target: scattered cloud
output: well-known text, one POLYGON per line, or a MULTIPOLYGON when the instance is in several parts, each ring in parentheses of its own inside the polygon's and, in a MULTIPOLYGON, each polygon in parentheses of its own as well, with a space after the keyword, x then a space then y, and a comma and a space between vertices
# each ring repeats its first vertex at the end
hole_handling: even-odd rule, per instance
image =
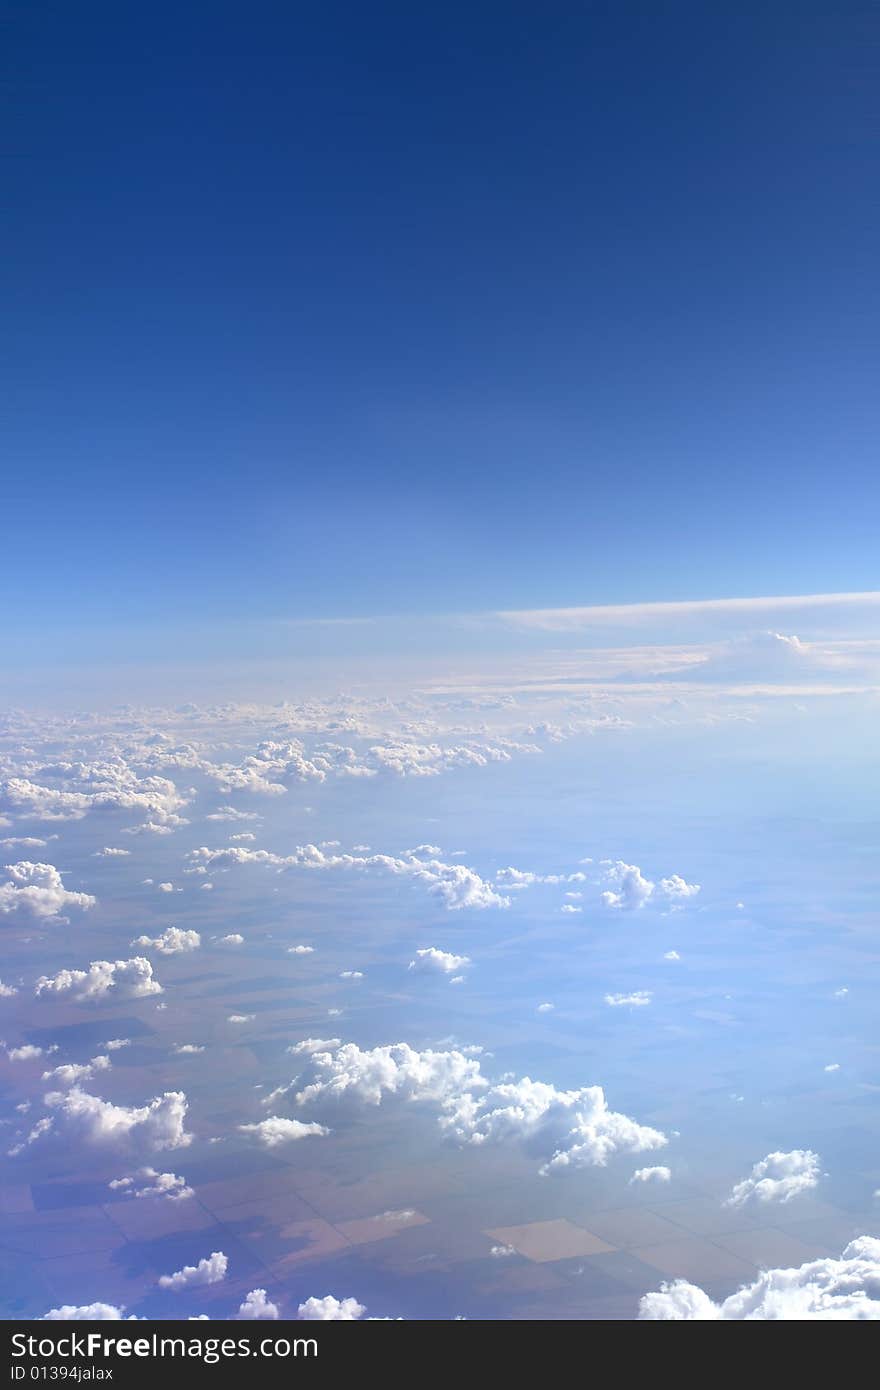
POLYGON ((41 976, 36 983, 35 994, 42 998, 70 999, 76 1002, 95 1002, 112 995, 119 998, 139 998, 162 993, 162 986, 153 977, 151 963, 144 957, 139 956, 126 960, 108 961, 102 960, 90 962, 88 970, 63 969, 53 977, 41 976))
POLYGON ((443 951, 435 947, 418 948, 414 958, 409 962, 408 969, 412 971, 453 975, 471 963, 469 957, 443 951))
POLYGON ((53 865, 25 860, 3 866, 10 879, 4 884, 0 884, 0 915, 19 913, 37 920, 48 921, 59 918, 59 914, 66 908, 88 909, 96 905, 96 898, 86 893, 69 891, 64 888, 61 872, 53 865))
POLYGON ((762 1271, 754 1282, 743 1287, 721 1302, 716 1302, 700 1288, 683 1280, 661 1285, 660 1291, 647 1294, 641 1299, 639 1317, 648 1320, 880 1320, 880 1239, 862 1235, 847 1245, 840 1259, 820 1258, 797 1267, 762 1271))
POLYGON ((280 1316, 279 1308, 275 1303, 269 1300, 265 1288, 256 1288, 248 1293, 240 1306, 236 1316, 236 1320, 277 1320, 280 1316))
POLYGON ((777 1151, 769 1154, 754 1165, 749 1176, 734 1187, 725 1205, 734 1207, 743 1205, 752 1200, 761 1203, 775 1202, 786 1203, 795 1197, 816 1187, 821 1176, 820 1156, 809 1150, 793 1150, 788 1152, 777 1151))
POLYGON ((629 1181, 630 1185, 637 1184, 665 1184, 671 1180, 671 1170, 666 1166, 641 1167, 635 1171, 629 1181))
POLYGON ((159 1276, 158 1283, 160 1288, 175 1292, 191 1287, 217 1284, 224 1279, 228 1268, 228 1258, 223 1252, 215 1251, 209 1257, 203 1258, 194 1266, 188 1265, 170 1275, 159 1276))
POLYGON ((133 940, 130 946, 154 950, 164 955, 171 955, 191 952, 199 948, 201 944, 201 937, 197 931, 170 926, 160 936, 153 938, 143 935, 133 940))
POLYGON ((298 1306, 298 1318, 302 1320, 354 1320, 363 1318, 367 1308, 352 1297, 338 1299, 330 1294, 322 1298, 310 1297, 298 1306))

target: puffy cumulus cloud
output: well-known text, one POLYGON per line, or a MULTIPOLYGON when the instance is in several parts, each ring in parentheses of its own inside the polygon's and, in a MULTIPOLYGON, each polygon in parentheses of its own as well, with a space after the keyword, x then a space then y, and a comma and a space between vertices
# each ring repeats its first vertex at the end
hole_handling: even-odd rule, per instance
POLYGON ((110 1181, 108 1185, 111 1190, 119 1191, 136 1198, 154 1197, 170 1201, 184 1200, 194 1195, 194 1190, 186 1182, 184 1178, 171 1172, 161 1172, 151 1167, 143 1167, 134 1174, 110 1181))
POLYGON ((241 822, 256 821, 263 818, 258 814, 240 811, 231 806, 223 805, 214 812, 207 815, 206 820, 213 822, 241 822))
POLYGON ((754 1165, 749 1176, 734 1187, 725 1205, 733 1207, 741 1206, 750 1201, 762 1203, 773 1202, 785 1203, 800 1194, 816 1187, 821 1176, 821 1166, 819 1156, 810 1150, 794 1150, 787 1152, 777 1151, 769 1154, 754 1165))
MULTIPOLYGON (((582 871, 578 871, 567 874, 540 874, 530 871, 523 871, 511 866, 497 870, 495 877, 497 882, 508 889, 523 889, 536 884, 541 884, 558 886, 568 883, 582 883, 586 881, 586 876, 582 871)), ((581 897, 580 891, 565 895, 571 897, 581 897)))
POLYGON ((606 906, 631 910, 641 908, 653 896, 656 884, 643 876, 639 867, 627 864, 622 860, 608 866, 604 876, 604 881, 614 886, 602 893, 602 900, 606 906))
MULTIPOLYGON (((20 1046, 6 1049, 7 1057, 11 1062, 36 1060, 45 1055, 45 1051, 42 1047, 32 1044, 24 1044, 20 1046)), ((58 1050, 54 1046, 48 1050, 53 1052, 58 1050)))
POLYGON ((287 1050, 290 1054, 308 1056, 318 1052, 330 1051, 341 1046, 341 1039, 337 1038, 328 1039, 308 1038, 296 1044, 291 1045, 287 1050))
POLYGON ((301 1303, 298 1308, 298 1318, 302 1320, 354 1320, 363 1318, 367 1308, 352 1297, 347 1297, 340 1300, 330 1294, 320 1298, 312 1296, 301 1303))
POLYGON ((649 1005, 652 1001, 652 995, 650 991, 639 990, 628 994, 621 993, 613 994, 607 994, 603 997, 606 1005, 613 1007, 643 1007, 649 1005))
POLYGON ((228 1268, 228 1258, 223 1252, 215 1251, 209 1257, 203 1258, 194 1266, 188 1265, 170 1275, 159 1276, 158 1284, 160 1288, 176 1292, 191 1287, 216 1284, 224 1279, 228 1268))
POLYGON ((166 1092, 140 1107, 118 1106, 75 1087, 68 1092, 50 1092, 45 1097, 45 1105, 56 1113, 40 1120, 25 1140, 16 1146, 13 1156, 49 1134, 68 1143, 77 1141, 90 1145, 113 1147, 144 1148, 154 1151, 180 1148, 190 1144, 192 1137, 185 1129, 187 1102, 184 1092, 166 1092))
POLYGON ((701 891, 700 885, 687 883, 678 873, 660 880, 660 893, 665 897, 673 901, 678 901, 694 897, 701 891))
POLYGON ((378 1105, 388 1098, 436 1105, 442 1130, 461 1143, 472 1145, 516 1140, 542 1160, 542 1174, 568 1167, 603 1166, 617 1153, 638 1153, 662 1147, 667 1141, 664 1134, 609 1109, 601 1086, 565 1091, 530 1078, 492 1083, 483 1075, 479 1060, 460 1051, 417 1051, 404 1042, 365 1050, 350 1042, 334 1050, 312 1053, 306 1084, 293 1096, 297 1106, 324 1105, 337 1108, 352 1103, 378 1105))
POLYGON ((129 945, 136 947, 155 950, 161 954, 168 955, 191 952, 199 948, 201 944, 200 934, 194 930, 187 930, 171 926, 156 938, 143 935, 133 940, 129 945))
POLYGON ((345 869, 385 872, 395 876, 409 878, 426 886, 429 892, 441 898, 449 910, 497 908, 509 907, 510 900, 497 892, 473 870, 462 864, 450 865, 434 859, 426 860, 415 856, 395 857, 381 854, 361 855, 328 853, 314 844, 296 847, 292 855, 284 856, 264 850, 256 850, 235 846, 212 850, 204 846, 192 851, 189 856, 193 869, 254 864, 285 870, 303 869, 322 870, 345 869))
POLYGON ((35 994, 42 998, 69 999, 75 1002, 93 1002, 110 997, 122 999, 140 998, 162 993, 162 987, 152 974, 152 965, 145 957, 138 956, 113 962, 102 960, 90 962, 88 970, 63 969, 53 977, 41 976, 36 983, 35 994))
POLYGON ((848 1244, 840 1259, 820 1258, 795 1268, 764 1270, 753 1283, 743 1287, 720 1303, 715 1303, 700 1287, 681 1281, 662 1285, 660 1291, 647 1294, 641 1299, 639 1317, 648 1320, 880 1320, 880 1240, 862 1235, 848 1244))
POLYGON ((10 998, 14 996, 18 993, 17 987, 7 984, 0 980, 0 998, 10 998))
POLYGON ((510 761, 514 753, 538 754, 542 751, 537 745, 519 743, 497 737, 490 742, 470 741, 462 744, 442 746, 438 743, 420 744, 403 740, 374 745, 369 748, 369 759, 365 767, 368 772, 382 771, 405 777, 422 776, 435 776, 455 768, 481 768, 493 763, 510 761))
POLYGON ((312 1052, 310 1065, 313 1078, 295 1097, 300 1106, 319 1100, 326 1103, 351 1100, 377 1106, 387 1097, 394 1096, 407 1101, 432 1101, 445 1103, 486 1085, 478 1062, 458 1051, 417 1051, 404 1042, 363 1050, 351 1042, 332 1050, 312 1052))
POLYGON ((408 970, 423 973, 436 973, 448 975, 453 975, 471 963, 469 956, 445 952, 435 947, 417 949, 414 959, 409 962, 408 970))
POLYGON ((101 1302, 96 1302, 88 1305, 65 1305, 50 1310, 42 1316, 41 1320, 57 1320, 61 1321, 76 1320, 94 1321, 98 1320, 137 1320, 134 1314, 125 1319, 124 1306, 116 1306, 101 1302))
POLYGON ((92 764, 65 763, 42 767, 38 775, 54 786, 35 782, 26 777, 13 777, 0 785, 0 802, 20 816, 47 821, 81 819, 93 811, 134 811, 146 815, 151 823, 169 828, 185 823, 177 813, 187 804, 171 780, 157 776, 140 777, 119 757, 92 764))
POLYGON ((629 1180, 630 1184, 665 1184, 671 1180, 671 1170, 664 1166, 652 1166, 637 1169, 629 1180))
POLYGON ((276 1320, 281 1316, 277 1305, 269 1300, 265 1288, 256 1288, 247 1294, 236 1315, 236 1320, 276 1320))
POLYGON ((64 888, 62 875, 54 865, 24 860, 3 866, 9 877, 8 881, 0 886, 0 914, 21 913, 37 920, 49 920, 58 917, 62 910, 75 907, 85 911, 96 904, 96 898, 86 893, 69 891, 64 888))
POLYGON ((298 944, 287 949, 287 953, 295 955, 304 955, 314 953, 315 948, 309 945, 303 944, 298 944))
POLYGON ((239 933, 230 933, 217 939, 217 944, 221 945, 236 946, 244 944, 245 938, 239 933))
POLYGON ((243 1124, 237 1126, 240 1132, 254 1135, 266 1148, 274 1148, 287 1143, 309 1137, 327 1136, 331 1131, 321 1124, 274 1116, 271 1116, 259 1123, 243 1124))
POLYGON ((676 903, 694 897, 701 891, 699 885, 687 883, 680 875, 674 874, 661 880, 659 885, 643 876, 639 867, 619 861, 602 861, 605 867, 603 881, 610 886, 600 895, 606 907, 625 910, 639 910, 649 902, 659 900, 676 903))
POLYGON ((111 1066, 110 1058, 103 1053, 92 1058, 88 1063, 78 1064, 62 1064, 52 1069, 43 1072, 42 1077, 43 1081, 53 1081, 60 1085, 73 1085, 92 1078, 96 1072, 108 1070, 111 1066))
POLYGON ((102 857, 106 858, 117 857, 130 857, 131 851, 123 848, 109 847, 105 847, 96 851, 93 857, 102 857))

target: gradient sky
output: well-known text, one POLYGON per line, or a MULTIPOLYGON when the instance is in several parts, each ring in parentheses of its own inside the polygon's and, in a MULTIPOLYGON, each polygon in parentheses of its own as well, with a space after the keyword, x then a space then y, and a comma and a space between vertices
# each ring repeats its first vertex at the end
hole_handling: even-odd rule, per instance
POLYGON ((158 4, 143 8, 104 3, 19 5, 7 12, 3 83, 8 147, 4 268, 6 503, 2 564, 7 636, 69 629, 71 617, 95 630, 258 616, 347 616, 876 588, 877 19, 863 5, 444 4, 158 4))

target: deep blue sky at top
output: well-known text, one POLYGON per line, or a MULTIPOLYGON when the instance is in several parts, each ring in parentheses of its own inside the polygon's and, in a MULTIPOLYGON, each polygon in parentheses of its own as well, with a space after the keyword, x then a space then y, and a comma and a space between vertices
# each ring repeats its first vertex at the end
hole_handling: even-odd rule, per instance
POLYGON ((63 3, 5 5, 4 459, 3 581, 7 624, 140 621, 231 615, 354 615, 877 588, 878 90, 880 27, 868 4, 752 4, 431 3, 63 3))

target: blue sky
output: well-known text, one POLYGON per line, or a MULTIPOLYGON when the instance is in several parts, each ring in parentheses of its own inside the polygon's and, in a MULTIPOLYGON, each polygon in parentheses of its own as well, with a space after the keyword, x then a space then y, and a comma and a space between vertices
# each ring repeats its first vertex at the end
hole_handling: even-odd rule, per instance
POLYGON ((10 141, 4 262, 7 525, 2 562, 8 636, 70 631, 71 619, 99 634, 253 617, 362 616, 876 588, 874 322, 878 276, 871 21, 861 6, 525 5, 378 5, 107 5, 21 7, 8 19, 4 83, 10 141))

